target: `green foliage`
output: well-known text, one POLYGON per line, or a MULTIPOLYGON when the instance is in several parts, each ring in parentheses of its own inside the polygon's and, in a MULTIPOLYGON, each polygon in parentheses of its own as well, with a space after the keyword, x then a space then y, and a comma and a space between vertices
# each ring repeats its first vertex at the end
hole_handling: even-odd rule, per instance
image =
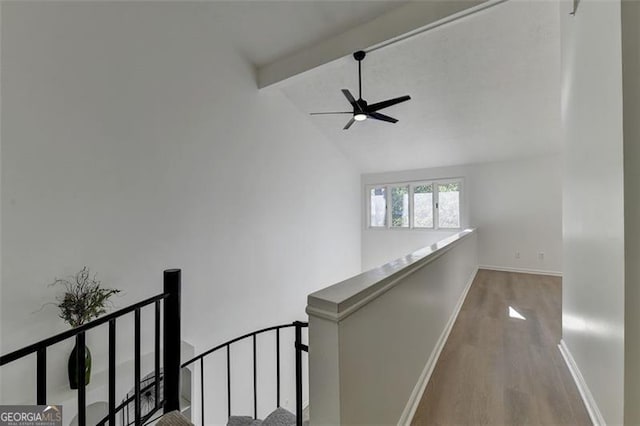
POLYGON ((431 184, 427 185, 419 185, 414 188, 414 193, 432 193, 433 191, 433 185, 431 184))
POLYGON ((106 313, 106 306, 110 303, 109 299, 112 295, 120 292, 120 290, 101 287, 101 282, 95 279, 95 275, 91 278, 89 268, 85 267, 68 280, 64 279, 57 279, 50 285, 62 285, 65 289, 65 293, 57 298, 60 311, 59 317, 69 324, 74 328, 84 324, 96 318, 102 314, 106 313))
POLYGON ((404 217, 405 213, 405 206, 404 201, 407 196, 408 198, 408 187, 395 187, 391 188, 391 192, 392 214, 391 218, 392 220, 392 226, 397 227, 407 226, 406 217, 404 217))
POLYGON ((438 191, 441 192, 460 192, 459 183, 455 182, 456 183, 451 183, 439 184, 438 187, 438 191))

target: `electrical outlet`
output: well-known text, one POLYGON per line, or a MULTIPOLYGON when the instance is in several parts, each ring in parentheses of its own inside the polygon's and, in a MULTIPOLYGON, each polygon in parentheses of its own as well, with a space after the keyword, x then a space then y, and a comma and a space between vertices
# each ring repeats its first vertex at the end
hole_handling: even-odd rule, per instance
POLYGON ((516 259, 520 259, 520 252, 516 251, 515 253, 515 257, 516 259))
POLYGON ((538 259, 539 261, 543 261, 544 260, 544 256, 545 256, 544 252, 539 252, 538 255, 538 259))

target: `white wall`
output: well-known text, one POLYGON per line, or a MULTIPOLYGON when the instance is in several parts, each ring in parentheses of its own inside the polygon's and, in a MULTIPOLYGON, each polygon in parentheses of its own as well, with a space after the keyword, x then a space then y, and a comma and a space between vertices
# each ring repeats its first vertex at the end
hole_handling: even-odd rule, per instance
MULTIPOLYGON (((546 272, 562 272, 562 189, 561 156, 549 156, 463 166, 363 175, 362 180, 363 187, 369 184, 460 177, 464 177, 463 202, 463 227, 471 226, 478 227, 479 263, 484 266, 546 272), (544 259, 540 260, 538 256, 540 252, 544 253, 544 259), (520 252, 520 257, 516 258, 515 252, 520 252)), ((363 214, 362 251, 362 263, 365 270, 406 254, 423 246, 430 245, 448 233, 419 230, 380 230, 368 229, 365 214, 363 214)), ((366 202, 364 188, 362 198, 366 202)))
POLYGON ((640 119, 640 47, 640 2, 624 1, 621 6, 622 28, 623 80, 624 181, 625 229, 625 356, 624 424, 640 424, 640 361, 640 280, 640 209, 640 119))
POLYGON ((622 94, 621 45, 621 12, 619 0, 606 1, 582 0, 575 17, 569 15, 572 5, 570 1, 561 2, 562 86, 562 118, 564 130, 565 152, 563 187, 563 226, 564 250, 563 303, 563 338, 583 376, 606 423, 623 424, 624 338, 624 235, 622 94))
MULTIPOLYGON (((213 3, 2 3, 2 8, 2 264, 2 353, 66 329, 53 305, 38 311, 42 304, 53 300, 57 291, 46 286, 56 277, 68 275, 89 264, 104 284, 124 290, 114 303, 121 307, 161 291, 162 270, 170 266, 183 268, 183 337, 199 350, 249 330, 304 317, 305 295, 360 271, 360 203, 359 174, 332 145, 278 92, 257 92, 253 69, 215 25, 225 18, 213 3)), ((68 345, 62 345, 49 355, 50 387, 64 386, 68 345)), ((18 379, 3 370, 4 404, 23 397, 15 388, 18 379)), ((105 339, 100 333, 88 336, 94 352, 94 370, 99 370, 105 358, 98 353, 105 339)), ((20 383, 31 384, 28 374, 20 383)))

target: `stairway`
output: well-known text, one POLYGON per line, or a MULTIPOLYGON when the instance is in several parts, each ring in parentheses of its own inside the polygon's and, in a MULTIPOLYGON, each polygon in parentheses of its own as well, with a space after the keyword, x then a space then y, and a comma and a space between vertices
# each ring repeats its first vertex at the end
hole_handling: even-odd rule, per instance
MULTIPOLYGON (((296 426, 296 416, 292 413, 285 409, 279 407, 270 414, 263 420, 255 419, 250 416, 230 416, 227 426, 296 426)), ((308 425, 308 419, 306 423, 308 425)))
POLYGON ((157 422, 155 426, 194 426, 194 424, 190 421, 180 412, 176 410, 163 415, 157 422))
MULTIPOLYGON (((294 414, 283 408, 279 407, 270 414, 264 420, 256 419, 250 416, 230 416, 227 426, 296 426, 296 418, 294 414)), ((157 426, 194 426, 183 414, 177 411, 173 411, 162 416, 157 422, 157 426)), ((303 420, 303 425, 308 426, 309 422, 308 415, 308 410, 305 410, 305 414, 303 420)))

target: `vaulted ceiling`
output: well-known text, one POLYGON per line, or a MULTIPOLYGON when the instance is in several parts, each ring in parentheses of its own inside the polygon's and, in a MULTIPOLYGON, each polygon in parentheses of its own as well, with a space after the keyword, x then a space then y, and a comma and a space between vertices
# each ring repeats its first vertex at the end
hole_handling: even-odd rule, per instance
MULTIPOLYGON (((411 95, 411 101, 380 111, 401 120, 395 125, 371 120, 357 123, 347 131, 342 130, 350 116, 309 116, 314 111, 346 111, 350 108, 340 89, 347 88, 357 95, 357 64, 350 55, 325 58, 313 69, 262 90, 283 92, 301 113, 302 118, 316 126, 363 173, 445 166, 501 160, 560 152, 560 61, 559 12, 557 2, 533 0, 489 1, 493 6, 369 53, 363 63, 363 97, 370 103, 407 94, 411 95)), ((371 24, 392 16, 417 4, 400 0, 376 1, 364 0, 356 1, 299 0, 295 1, 232 1, 215 3, 216 25, 221 26, 237 51, 255 65, 257 71, 305 55, 325 54, 328 40, 341 47, 339 35, 362 28, 371 34, 371 24)), ((461 5, 479 4, 478 0, 459 0, 461 5)), ((433 4, 445 4, 451 0, 429 0, 433 4)), ((344 39, 357 46, 352 33, 344 39)), ((372 27, 384 33, 385 23, 372 27)), ((359 45, 358 49, 369 49, 369 45, 359 45)), ((292 117, 282 117, 283 125, 292 117)))
POLYGON ((217 1, 213 4, 217 16, 222 17, 214 24, 224 27, 224 32, 242 54, 257 67, 263 66, 295 53, 330 37, 356 27, 407 3, 406 0, 284 0, 277 1, 271 0, 235 1, 217 1))
MULTIPOLYGON (((412 37, 404 41, 371 52, 363 62, 363 98, 372 102, 407 94, 411 95, 412 100, 382 111, 399 119, 398 123, 390 124, 372 120, 357 123, 348 131, 341 130, 349 116, 308 116, 312 111, 344 111, 350 108, 340 89, 347 88, 357 94, 357 64, 352 57, 345 57, 281 84, 277 90, 282 90, 295 106, 363 172, 376 172, 484 162, 560 152, 560 68, 559 13, 556 2, 511 0, 475 14, 412 37)), ((394 5, 389 3, 381 4, 365 13, 364 2, 362 11, 366 19, 394 5)))

